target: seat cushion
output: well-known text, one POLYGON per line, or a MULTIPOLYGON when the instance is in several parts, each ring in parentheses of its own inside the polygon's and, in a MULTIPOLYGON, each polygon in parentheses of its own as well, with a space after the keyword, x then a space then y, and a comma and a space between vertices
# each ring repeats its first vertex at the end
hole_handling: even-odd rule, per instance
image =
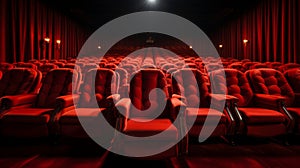
POLYGON ((139 122, 135 120, 128 120, 126 127, 124 128, 124 132, 128 135, 132 136, 141 137, 154 136, 152 135, 158 134, 164 131, 166 133, 159 135, 158 139, 160 140, 164 140, 177 139, 178 137, 178 131, 177 129, 172 123, 169 119, 155 119, 150 121, 144 122, 139 122))
POLYGON ((281 123, 286 121, 286 117, 281 113, 274 110, 265 109, 261 108, 239 108, 239 110, 243 116, 247 124, 251 124, 268 123, 281 123))
POLYGON ((300 117, 300 107, 288 107, 287 110, 292 113, 296 116, 300 117))
POLYGON ((214 109, 206 108, 187 108, 187 123, 190 124, 194 124, 192 123, 199 124, 203 124, 209 114, 210 117, 208 122, 212 122, 218 120, 219 120, 219 123, 226 123, 227 121, 227 117, 221 112, 214 109), (196 117, 196 121, 195 119, 196 117))
POLYGON ((34 108, 13 108, 3 115, 2 120, 1 118, 2 123, 17 123, 36 124, 44 124, 48 123, 50 119, 50 115, 53 110, 53 109, 34 108))
POLYGON ((92 120, 97 117, 98 117, 102 110, 103 112, 104 108, 77 108, 79 109, 74 109, 64 113, 60 118, 59 120, 61 124, 78 124, 79 122, 78 117, 83 120, 92 120))

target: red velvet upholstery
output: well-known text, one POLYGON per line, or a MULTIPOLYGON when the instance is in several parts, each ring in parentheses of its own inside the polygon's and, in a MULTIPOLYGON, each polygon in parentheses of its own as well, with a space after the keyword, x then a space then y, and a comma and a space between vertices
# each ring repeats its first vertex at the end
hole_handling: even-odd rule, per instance
POLYGON ((296 68, 300 68, 300 64, 294 63, 289 63, 282 65, 279 67, 278 66, 278 70, 284 73, 285 71, 291 69, 296 68))
POLYGON ((0 71, 4 73, 11 69, 15 67, 13 64, 7 63, 2 63, 4 62, 0 63, 0 71))
POLYGON ((18 64, 17 67, 30 68, 37 70, 37 65, 36 65, 33 63, 21 63, 23 64, 18 64))
POLYGON ((228 68, 236 69, 240 71, 245 72, 245 70, 243 66, 243 63, 241 62, 235 62, 233 63, 229 65, 228 65, 227 69, 228 68))
POLYGON ((40 80, 38 80, 39 74, 36 70, 28 68, 15 68, 10 70, 5 73, 0 81, 0 97, 2 97, 8 95, 13 95, 24 94, 29 93, 35 90, 37 86, 40 82, 40 80))
POLYGON ((60 134, 66 137, 88 138, 88 137, 85 131, 82 127, 80 121, 88 122, 93 125, 94 129, 99 129, 94 136, 101 137, 105 137, 109 139, 110 142, 113 137, 113 134, 101 129, 101 121, 99 115, 103 114, 104 116, 113 127, 116 123, 112 109, 114 106, 114 101, 118 101, 119 97, 113 100, 115 98, 111 96, 116 93, 118 89, 117 77, 116 73, 112 70, 103 68, 97 68, 89 70, 87 74, 81 88, 81 92, 79 100, 76 111, 73 109, 66 111, 62 111, 59 119, 58 120, 60 128, 59 133, 60 134), (95 97, 92 97, 93 92, 96 94, 95 97), (96 89, 93 91, 92 89, 96 89))
MULTIPOLYGON (((20 99, 18 103, 11 103, 11 105, 15 105, 4 111, 4 114, 1 119, 1 128, 0 126, 2 136, 11 136, 21 138, 27 138, 48 136, 51 130, 50 127, 55 116, 56 99, 61 96, 68 95, 72 94, 72 81, 73 73, 78 73, 71 69, 63 68, 50 70, 45 78, 41 88, 38 95, 21 95, 6 97, 3 98, 8 99, 12 102, 16 99, 20 99), (21 100, 25 103, 20 102, 21 100)), ((74 82, 77 82, 77 79, 74 79, 74 82)))
POLYGON ((266 68, 269 68, 267 64, 263 63, 258 63, 253 65, 249 68, 252 69, 266 68))
POLYGON ((212 121, 216 121, 216 117, 221 120, 218 121, 218 125, 225 125, 218 127, 217 125, 216 129, 221 129, 213 131, 219 134, 213 134, 210 136, 223 136, 227 134, 230 122, 227 116, 221 111, 214 109, 208 113, 209 109, 210 92, 209 91, 208 84, 203 73, 196 69, 182 69, 173 73, 172 79, 173 91, 174 94, 181 95, 185 97, 183 101, 187 106, 187 124, 188 128, 191 128, 189 132, 189 136, 195 137, 199 136, 199 132, 200 132, 208 115, 212 121), (195 123, 192 122, 194 117, 196 119, 195 123), (197 87, 198 84, 198 89, 197 87))
POLYGON ((295 99, 293 104, 289 107, 287 109, 293 116, 295 120, 295 129, 294 131, 298 133, 300 132, 300 103, 299 105, 300 97, 300 69, 296 68, 292 69, 290 69, 285 71, 284 74, 286 78, 289 83, 295 94, 295 99))
MULTIPOLYGON (((166 132, 165 136, 159 136, 153 140, 148 142, 147 140, 143 141, 134 140, 133 138, 121 136, 124 144, 121 145, 124 151, 132 152, 136 150, 142 150, 144 146, 140 146, 140 142, 146 143, 157 144, 168 144, 174 142, 178 139, 180 132, 180 126, 172 124, 173 119, 171 113, 173 113, 172 109, 175 109, 175 106, 171 106, 169 102, 169 96, 167 88, 167 83, 164 74, 161 70, 155 69, 142 69, 133 74, 133 77, 130 82, 130 89, 129 98, 125 98, 120 100, 116 105, 123 115, 121 115, 123 124, 120 123, 121 131, 125 134, 130 135, 135 137, 144 136, 155 135, 162 131, 166 132), (151 92, 155 98, 150 100, 149 99, 149 94, 152 90, 158 88, 162 90, 166 96, 167 99, 163 100, 167 103, 166 104, 165 108, 158 112, 157 105, 163 101, 157 98, 159 92, 151 92), (159 116, 151 121, 146 121, 153 118, 148 117, 153 117, 153 113, 157 114, 159 112, 159 116), (153 110, 149 110, 150 107, 153 110)), ((178 144, 174 144, 176 145, 164 152, 157 154, 161 157, 178 156, 178 144)), ((157 156, 148 156, 152 159, 157 156)), ((180 102, 176 104, 180 107, 180 102)))
POLYGON ((291 69, 284 72, 284 75, 287 80, 295 93, 300 93, 300 69, 296 68, 297 69, 291 69))
POLYGON ((289 105, 288 106, 292 104, 294 100, 294 93, 292 89, 284 76, 280 71, 273 69, 265 68, 261 68, 263 69, 257 69, 248 71, 246 74, 249 79, 251 84, 253 87, 253 91, 256 93, 266 94, 284 96, 286 99, 286 105, 289 105))
MULTIPOLYGON (((277 100, 282 100, 278 97, 274 97, 266 95, 260 95, 254 96, 254 94, 245 73, 242 72, 235 69, 224 69, 224 71, 221 70, 212 72, 211 75, 214 81, 214 89, 218 92, 222 92, 226 91, 227 94, 237 97, 239 100, 237 104, 236 118, 239 122, 239 128, 237 128, 237 131, 243 131, 240 133, 250 136, 262 136, 266 137, 285 134, 287 133, 288 121, 288 117, 282 113, 272 109, 278 109, 277 100), (281 126, 280 129, 275 130, 270 133, 270 127, 271 125, 281 126), (262 108, 260 104, 266 104, 270 104, 270 109, 262 108), (238 117, 238 113, 241 113, 241 118, 238 117), (259 125, 259 129, 253 129, 258 127, 259 125), (225 76, 223 75, 225 71, 225 76)), ((261 75, 265 72, 259 73, 258 74, 259 70, 251 70, 246 72, 251 74, 251 78, 254 79, 266 80, 266 82, 261 82, 257 80, 252 82, 260 86, 264 83, 272 84, 268 81, 274 81, 268 79, 268 77, 272 78, 272 74, 276 76, 274 78, 279 75, 274 73, 273 69, 269 69, 271 70, 270 74, 266 75, 261 75)), ((268 94, 270 92, 264 92, 264 94, 268 94)), ((276 84, 276 81, 273 83, 276 84)))
POLYGON ((53 63, 45 63, 39 67, 39 69, 42 73, 43 78, 42 81, 44 79, 47 74, 50 70, 58 68, 58 66, 53 63))

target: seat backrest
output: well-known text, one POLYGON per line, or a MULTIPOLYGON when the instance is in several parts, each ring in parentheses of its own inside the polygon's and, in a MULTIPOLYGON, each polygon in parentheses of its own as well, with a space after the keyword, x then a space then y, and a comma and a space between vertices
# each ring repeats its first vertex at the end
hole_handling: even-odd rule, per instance
POLYGON ((221 93, 219 94, 226 93, 227 95, 231 95, 236 97, 239 99, 238 104, 238 106, 243 107, 252 105, 253 96, 253 92, 246 76, 243 72, 236 69, 233 69, 227 68, 223 70, 218 70, 211 73, 210 75, 212 80, 214 80, 211 87, 213 87, 215 93, 221 93))
POLYGON ((81 94, 80 98, 79 107, 97 107, 99 104, 99 107, 106 107, 110 106, 106 100, 107 97, 113 94, 116 94, 118 90, 118 77, 116 73, 112 70, 105 68, 95 68, 88 71, 82 85, 81 86, 81 94), (96 94, 96 99, 90 96, 93 94, 96 94), (95 89, 94 91, 91 89, 95 89))
POLYGON ((17 64, 17 67, 30 68, 37 70, 38 68, 36 67, 38 66, 33 63, 23 63, 21 64, 17 64))
POLYGON ((59 62, 55 62, 53 63, 59 67, 59 68, 63 68, 65 64, 66 63, 59 62))
POLYGON ((205 68, 208 73, 213 71, 216 70, 222 69, 223 67, 221 64, 217 63, 208 63, 210 64, 205 64, 205 68))
POLYGON ((10 95, 14 95, 30 93, 33 90, 35 83, 37 86, 38 82, 39 81, 36 81, 38 76, 38 72, 36 70, 29 68, 14 68, 4 73, 2 78, 0 81, 0 97, 10 95))
POLYGON ((161 92, 157 90, 153 92, 152 90, 157 88, 162 90, 166 97, 167 99, 169 96, 166 79, 163 72, 161 70, 157 69, 142 69, 132 74, 131 80, 130 82, 129 97, 131 100, 132 104, 137 110, 133 110, 130 115, 133 117, 146 117, 155 111, 155 109, 160 105, 162 100, 159 98, 162 98, 161 92), (150 93, 151 91, 151 94, 152 100, 149 99, 150 93), (151 107, 150 111, 147 111, 150 107, 151 105, 151 107))
POLYGON ((300 68, 300 64, 294 63, 286 63, 288 64, 284 64, 278 67, 278 70, 284 73, 286 70, 296 68, 300 68))
POLYGON ((209 89, 208 84, 205 78, 205 76, 201 71, 197 69, 187 68, 183 68, 172 73, 172 80, 173 94, 184 95, 182 96, 186 97, 186 101, 187 107, 192 107, 196 108, 201 107, 207 107, 208 105, 208 101, 209 89))
POLYGON ((252 69, 266 68, 269 68, 267 64, 263 63, 258 63, 253 65, 249 68, 252 69))
POLYGON ((53 63, 45 63, 39 67, 39 69, 42 73, 43 79, 45 77, 47 73, 53 69, 55 69, 60 68, 58 66, 53 63))
POLYGON ((7 63, 0 63, 0 71, 2 71, 4 73, 11 69, 15 67, 13 64, 7 63))
POLYGON ((291 69, 284 72, 284 75, 287 80, 295 93, 300 93, 300 69, 296 68, 297 69, 291 69))
POLYGON ((233 63, 227 66, 229 67, 227 68, 236 69, 240 71, 245 72, 245 70, 243 66, 242 62, 235 62, 233 63))
POLYGON ((274 69, 268 68, 259 68, 261 69, 256 69, 247 71, 246 74, 251 86, 254 93, 264 94, 275 95, 283 96, 286 98, 286 102, 287 106, 291 105, 292 104, 294 100, 294 96, 295 96, 293 91, 283 74, 279 71, 274 69))
POLYGON ((50 108, 54 108, 55 106, 56 97, 72 94, 72 86, 77 86, 77 82, 78 82, 77 78, 77 74, 76 70, 67 68, 56 68, 58 69, 53 69, 49 71, 45 77, 40 90, 38 94, 38 97, 36 102, 35 107, 50 108), (72 78, 75 77, 75 79, 72 78))

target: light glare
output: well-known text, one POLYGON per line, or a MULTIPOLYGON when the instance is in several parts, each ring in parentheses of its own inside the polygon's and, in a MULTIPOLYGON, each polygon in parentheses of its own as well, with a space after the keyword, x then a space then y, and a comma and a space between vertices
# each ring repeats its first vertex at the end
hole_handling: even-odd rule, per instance
POLYGON ((148 4, 149 3, 153 4, 156 3, 156 0, 148 0, 148 4))

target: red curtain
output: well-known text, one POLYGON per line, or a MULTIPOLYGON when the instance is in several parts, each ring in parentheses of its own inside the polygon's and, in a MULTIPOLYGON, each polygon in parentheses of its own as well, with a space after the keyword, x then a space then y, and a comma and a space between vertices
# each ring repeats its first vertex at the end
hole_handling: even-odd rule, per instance
POLYGON ((88 29, 81 26, 60 11, 56 10, 56 9, 37 0, 1 0, 0 5, 1 16, 0 27, 1 32, 0 37, 0 61, 13 62, 27 61, 31 59, 65 59, 68 57, 75 57, 88 36, 88 29), (43 48, 40 41, 46 37, 50 37, 50 43, 43 48), (60 50, 56 44, 56 40, 61 40, 60 50))
POLYGON ((209 35, 217 48, 221 44, 223 44, 223 48, 219 48, 220 54, 225 57, 231 57, 241 59, 247 58, 256 61, 264 62, 271 61, 276 61, 285 63, 292 62, 300 63, 300 2, 297 0, 263 0, 253 9, 245 12, 236 19, 234 19, 227 23, 209 35), (244 46, 243 40, 248 39, 248 43, 244 46))

